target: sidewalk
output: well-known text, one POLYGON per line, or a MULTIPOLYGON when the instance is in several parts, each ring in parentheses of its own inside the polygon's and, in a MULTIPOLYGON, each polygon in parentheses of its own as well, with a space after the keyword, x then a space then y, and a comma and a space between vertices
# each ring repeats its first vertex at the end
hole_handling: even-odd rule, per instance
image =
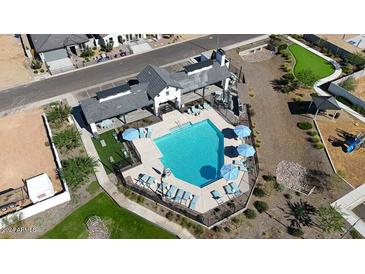
MULTIPOLYGON (((112 198, 120 206, 144 218, 160 227, 169 231, 177 236, 182 239, 194 239, 194 236, 186 229, 175 223, 168 220, 164 217, 142 206, 137 203, 130 200, 120 193, 117 188, 109 179, 102 165, 99 165, 95 173, 97 178, 100 185, 112 198)), ((79 129, 81 133, 81 138, 86 150, 87 154, 97 160, 99 160, 99 157, 91 139, 91 134, 84 129, 79 129)))
MULTIPOLYGON (((314 89, 319 95, 324 96, 332 96, 319 87, 323 84, 334 80, 340 76, 342 72, 341 66, 335 61, 329 57, 326 56, 320 52, 319 52, 299 41, 289 36, 286 36, 289 40, 301 46, 315 54, 321 57, 331 63, 335 68, 335 72, 331 75, 322 79, 321 79, 314 84, 314 89)), ((365 123, 365 117, 355 111, 349 107, 340 102, 338 102, 339 106, 348 113, 361 121, 365 123)))

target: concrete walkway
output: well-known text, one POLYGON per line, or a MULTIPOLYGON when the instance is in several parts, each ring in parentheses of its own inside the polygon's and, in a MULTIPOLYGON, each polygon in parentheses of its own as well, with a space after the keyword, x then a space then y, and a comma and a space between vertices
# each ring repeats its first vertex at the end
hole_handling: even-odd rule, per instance
MULTIPOLYGON (((186 229, 149 209, 146 208, 137 203, 130 200, 120 193, 117 188, 109 179, 102 165, 100 163, 95 173, 98 181, 100 185, 118 204, 120 206, 144 218, 162 228, 169 231, 177 236, 182 239, 194 239, 194 236, 186 229)), ((85 147, 87 154, 97 160, 99 160, 99 157, 95 148, 92 142, 90 133, 84 129, 79 129, 81 134, 81 138, 85 147)))
MULTIPOLYGON (((289 36, 286 36, 289 40, 301 46, 315 54, 321 57, 331 63, 335 68, 335 72, 329 76, 321 79, 317 81, 314 85, 314 89, 319 95, 324 96, 331 96, 330 94, 322 90, 320 87, 323 84, 336 79, 341 75, 342 71, 341 66, 335 61, 329 57, 314 49, 295 39, 289 36)), ((355 111, 346 105, 340 102, 338 102, 339 106, 348 113, 361 121, 365 123, 365 117, 355 111)))
POLYGON ((354 208, 365 201, 365 184, 352 191, 342 197, 330 205, 333 207, 339 212, 340 212, 344 219, 348 221, 364 238, 365 236, 365 219, 360 219, 353 211, 354 208))

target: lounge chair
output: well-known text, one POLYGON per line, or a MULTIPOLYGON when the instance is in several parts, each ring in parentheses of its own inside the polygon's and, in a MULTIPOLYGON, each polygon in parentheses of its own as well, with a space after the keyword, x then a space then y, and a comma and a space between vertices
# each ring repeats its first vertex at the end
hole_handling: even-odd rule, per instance
POLYGON ((236 183, 233 182, 229 184, 234 194, 235 195, 239 195, 241 194, 241 190, 239 188, 236 184, 236 183))
POLYGON ((146 182, 147 185, 149 186, 154 184, 155 182, 155 178, 151 176, 150 176, 146 182))
POLYGON ((226 185, 222 187, 224 188, 226 194, 233 195, 234 193, 234 192, 231 186, 230 185, 226 185))
POLYGON ((138 129, 139 131, 139 138, 145 138, 145 132, 144 128, 140 128, 138 129))
POLYGON ((184 196, 183 194, 182 200, 186 201, 190 199, 191 197, 191 193, 186 191, 185 190, 184 196))
POLYGON ((173 198, 175 194, 177 189, 176 186, 172 185, 171 185, 167 193, 166 194, 167 198, 171 199, 173 198))
POLYGON ((199 104, 197 106, 198 109, 203 110, 204 109, 203 105, 199 104))
POLYGON ((191 108, 188 108, 188 112, 187 110, 188 114, 193 114, 193 112, 191 108))
POLYGON ((204 109, 208 110, 209 109, 212 107, 207 103, 205 102, 203 105, 204 109))
POLYGON ((213 190, 212 192, 211 190, 211 193, 213 197, 218 203, 219 204, 223 202, 222 198, 220 194, 217 190, 213 190))
POLYGON ((103 148, 104 146, 105 148, 106 144, 105 140, 101 139, 103 140, 100 140, 100 143, 103 148))
POLYGON ((169 184, 163 181, 162 180, 161 184, 159 184, 157 191, 163 194, 164 194, 164 189, 167 189, 169 186, 169 184))
POLYGON ((246 162, 241 160, 233 160, 233 165, 242 166, 246 166, 246 162))
POLYGON ((152 128, 148 127, 147 130, 146 138, 147 136, 147 138, 151 138, 152 134, 152 128))
POLYGON ((189 208, 191 209, 195 209, 197 201, 198 201, 199 197, 200 196, 194 195, 193 198, 190 203, 189 208))
POLYGON ((139 174, 138 181, 138 182, 142 182, 140 183, 145 184, 149 178, 151 176, 149 176, 145 174, 141 174, 143 173, 139 174))
POLYGON ((182 198, 185 191, 181 189, 178 189, 177 193, 174 199, 175 202, 180 203, 181 203, 182 198))
POLYGON ((194 106, 193 105, 192 110, 195 115, 199 115, 201 111, 200 109, 194 106))

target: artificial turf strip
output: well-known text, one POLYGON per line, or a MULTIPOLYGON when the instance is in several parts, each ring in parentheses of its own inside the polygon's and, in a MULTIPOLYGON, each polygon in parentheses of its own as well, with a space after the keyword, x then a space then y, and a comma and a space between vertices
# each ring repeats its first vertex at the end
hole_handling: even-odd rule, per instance
POLYGON ((113 165, 110 161, 110 156, 112 156, 114 160, 114 164, 120 162, 122 165, 122 167, 127 166, 129 163, 130 159, 125 159, 123 153, 121 149, 124 145, 120 142, 117 142, 114 137, 113 134, 116 130, 111 130, 101 134, 100 133, 100 137, 98 139, 94 138, 92 138, 93 143, 97 151, 100 158, 100 160, 104 167, 107 174, 110 174, 113 170, 112 165, 113 165), (101 140, 105 140, 106 146, 104 147, 103 148, 100 142, 101 140))
POLYGON ((47 239, 79 239, 88 238, 88 233, 86 225, 86 220, 91 216, 95 215, 100 217, 108 228, 111 234, 110 238, 115 239, 174 239, 176 236, 164 230, 144 219, 127 210, 120 207, 105 193, 101 193, 86 204, 82 206, 69 215, 68 217, 41 237, 47 239))
POLYGON ((330 75, 335 71, 333 66, 328 61, 313 53, 299 45, 295 44, 289 45, 289 49, 293 55, 295 57, 296 61, 294 69, 294 75, 296 76, 302 70, 311 70, 314 74, 316 78, 316 81, 330 75))

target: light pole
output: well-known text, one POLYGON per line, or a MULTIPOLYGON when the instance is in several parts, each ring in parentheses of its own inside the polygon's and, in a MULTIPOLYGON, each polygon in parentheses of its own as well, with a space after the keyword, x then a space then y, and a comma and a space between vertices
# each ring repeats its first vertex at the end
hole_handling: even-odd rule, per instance
POLYGON ((341 238, 342 239, 353 229, 360 220, 365 220, 365 218, 358 218, 358 220, 344 233, 341 238))

